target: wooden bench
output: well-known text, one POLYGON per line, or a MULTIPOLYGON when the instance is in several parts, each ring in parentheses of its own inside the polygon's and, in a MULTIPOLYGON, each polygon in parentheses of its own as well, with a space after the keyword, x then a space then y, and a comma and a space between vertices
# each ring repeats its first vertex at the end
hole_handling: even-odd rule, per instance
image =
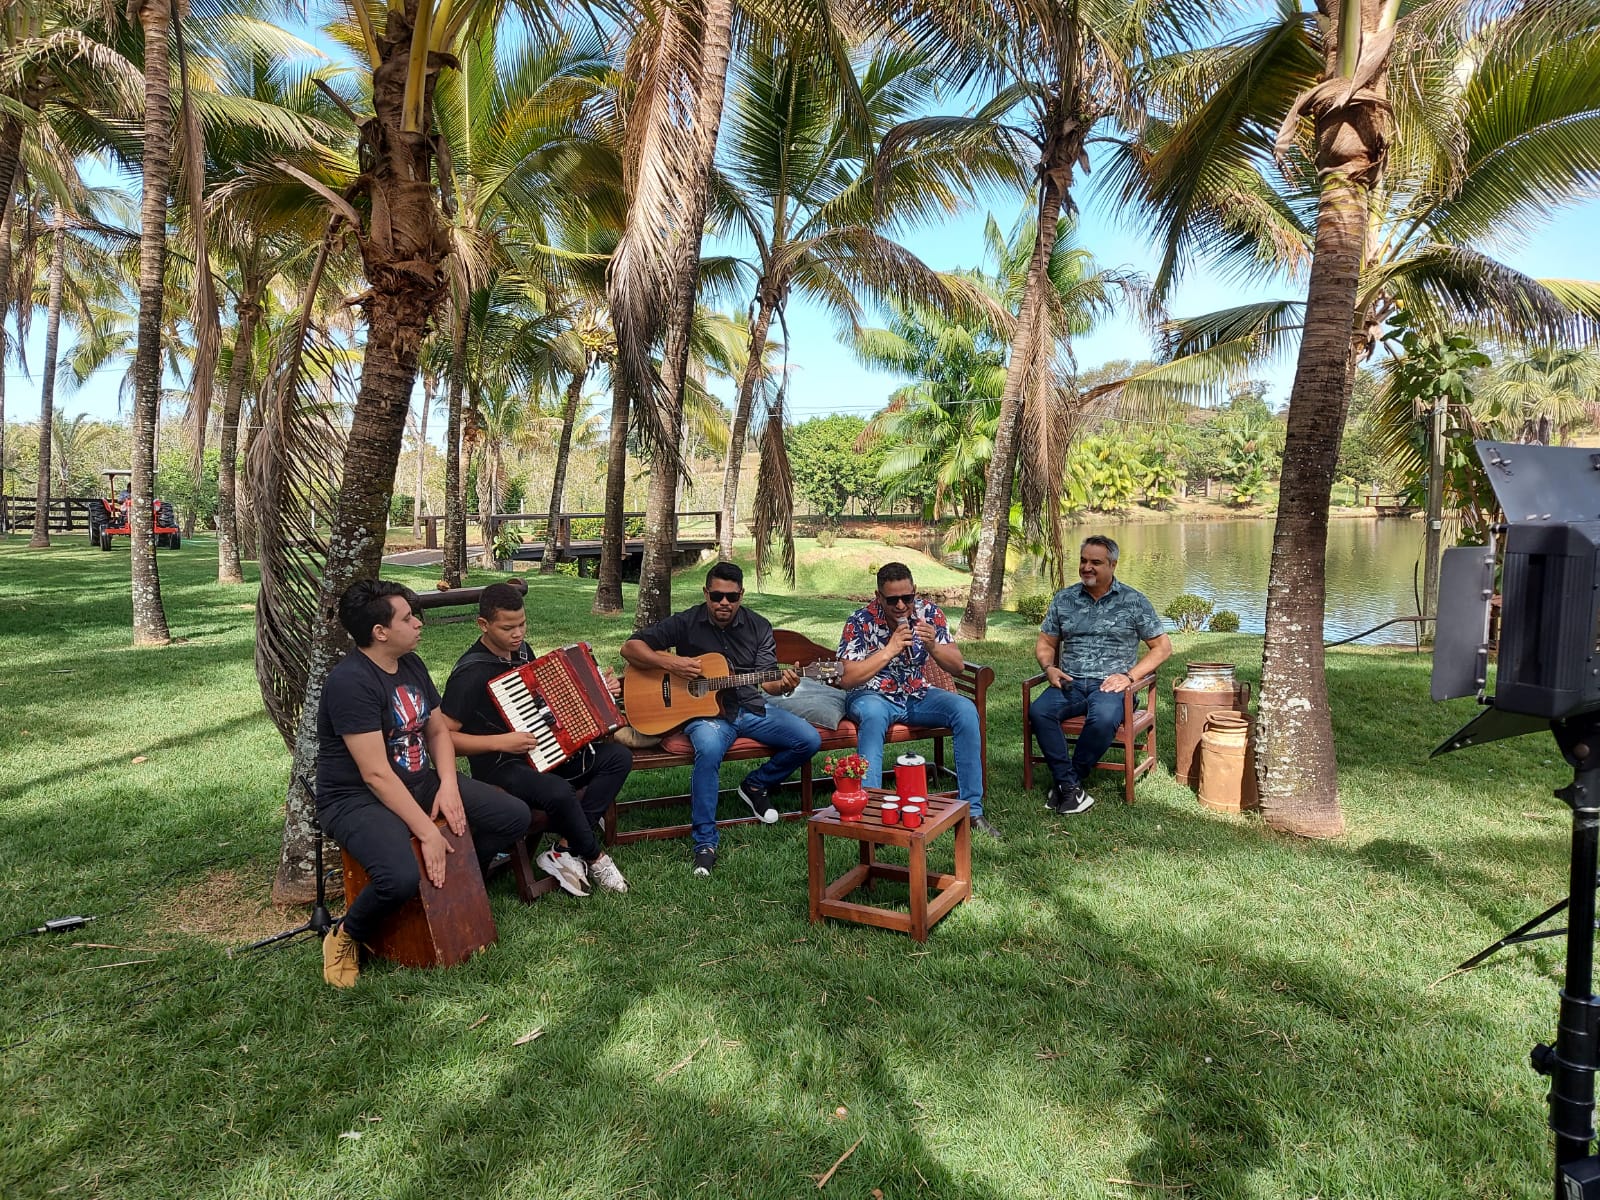
MULTIPOLYGON (((693 826, 685 822, 619 829, 620 814, 689 804, 689 793, 672 795, 617 801, 606 814, 604 832, 608 847, 649 839, 679 837, 690 834, 693 826)), ((962 670, 952 677, 930 662, 927 674, 931 682, 970 697, 977 708, 983 775, 987 781, 986 693, 995 676, 992 668, 965 661, 962 670)), ((660 746, 634 751, 633 772, 688 767, 694 762, 693 746, 680 730, 663 738, 660 746)), ((932 775, 951 772, 945 764, 945 742, 954 736, 949 727, 913 727, 895 723, 886 737, 886 745, 929 740, 933 741, 932 775)), ((800 666, 837 656, 835 650, 820 645, 793 631, 780 629, 775 631, 778 662, 800 666)), ((798 808, 780 812, 781 819, 794 820, 810 816, 819 785, 809 761, 800 768, 798 781, 784 784, 782 790, 797 792, 798 808)), ((819 729, 822 751, 854 750, 857 742, 856 724, 846 718, 836 730, 819 729)), ((724 757, 724 762, 768 758, 771 752, 765 744, 740 736, 724 757)), ((758 818, 748 815, 717 820, 719 828, 757 822, 758 818)), ((822 788, 831 787, 831 780, 823 779, 822 788)))

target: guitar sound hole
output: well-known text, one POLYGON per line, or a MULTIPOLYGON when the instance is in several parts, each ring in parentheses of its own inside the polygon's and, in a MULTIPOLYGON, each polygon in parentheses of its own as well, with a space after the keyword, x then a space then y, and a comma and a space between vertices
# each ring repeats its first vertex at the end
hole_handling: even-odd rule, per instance
POLYGON ((700 698, 706 696, 706 688, 704 682, 699 680, 695 680, 688 683, 688 690, 690 695, 695 698, 700 698))

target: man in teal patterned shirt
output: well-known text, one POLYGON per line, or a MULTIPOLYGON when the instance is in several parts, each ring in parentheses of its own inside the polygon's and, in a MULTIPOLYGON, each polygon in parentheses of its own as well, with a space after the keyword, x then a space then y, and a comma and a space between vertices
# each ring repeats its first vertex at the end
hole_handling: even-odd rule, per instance
POLYGON ((1124 713, 1123 693, 1157 669, 1173 652, 1170 640, 1148 597, 1114 578, 1120 550, 1113 539, 1096 535, 1085 539, 1080 549, 1080 582, 1055 594, 1036 640, 1035 655, 1051 686, 1030 706, 1030 724, 1055 781, 1046 798, 1046 808, 1063 816, 1085 812, 1095 801, 1081 786, 1114 739, 1124 713), (1060 722, 1085 715, 1085 726, 1070 757, 1060 722), (1139 642, 1147 647, 1141 657, 1139 642))

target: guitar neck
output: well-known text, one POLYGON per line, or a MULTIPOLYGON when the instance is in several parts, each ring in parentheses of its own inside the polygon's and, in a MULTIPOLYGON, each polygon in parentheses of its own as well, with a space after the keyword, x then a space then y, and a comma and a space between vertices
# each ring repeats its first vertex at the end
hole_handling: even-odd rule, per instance
POLYGON ((757 685, 780 678, 784 672, 783 668, 768 669, 711 677, 704 677, 697 681, 705 691, 716 691, 730 688, 757 685))

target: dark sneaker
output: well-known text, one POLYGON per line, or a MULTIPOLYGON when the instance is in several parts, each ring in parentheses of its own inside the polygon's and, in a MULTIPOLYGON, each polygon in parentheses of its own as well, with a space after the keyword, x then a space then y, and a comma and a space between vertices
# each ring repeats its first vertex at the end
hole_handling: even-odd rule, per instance
POLYGON ((703 846, 696 849, 693 853, 693 874, 697 877, 710 877, 716 864, 717 852, 715 847, 703 846))
POLYGON ((1044 799, 1044 806, 1048 812, 1056 812, 1064 791, 1062 785, 1054 784, 1046 791, 1044 799))
POLYGON ((738 788, 739 796, 762 823, 773 824, 779 819, 778 811, 770 801, 768 795, 768 788, 754 781, 747 775, 738 788))
POLYGON ((983 816, 976 816, 971 819, 972 829, 996 841, 1000 840, 1000 834, 997 828, 983 816))
POLYGON ((1093 797, 1080 786, 1070 791, 1064 790, 1058 802, 1054 807, 1054 811, 1060 815, 1076 815, 1086 812, 1095 802, 1093 797))

